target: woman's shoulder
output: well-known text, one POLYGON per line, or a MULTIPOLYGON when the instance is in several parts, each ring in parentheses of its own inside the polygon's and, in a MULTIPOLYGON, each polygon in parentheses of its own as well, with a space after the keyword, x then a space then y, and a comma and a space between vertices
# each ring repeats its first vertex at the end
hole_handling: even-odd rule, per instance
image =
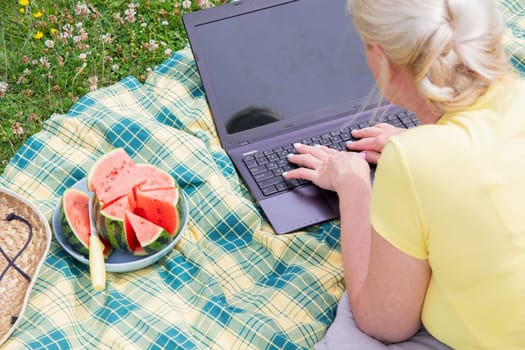
POLYGON ((466 149, 465 144, 469 142, 468 137, 463 131, 453 126, 446 124, 425 124, 407 130, 391 138, 385 146, 380 160, 385 168, 397 167, 401 164, 405 171, 415 176, 431 177, 439 175, 445 167, 449 166, 450 159, 463 158, 462 153, 458 154, 458 149, 466 149))
POLYGON ((389 142, 396 148, 401 149, 416 149, 422 152, 426 152, 429 148, 431 150, 443 142, 444 138, 450 137, 451 128, 449 124, 424 124, 407 130, 399 134, 392 137, 389 142))

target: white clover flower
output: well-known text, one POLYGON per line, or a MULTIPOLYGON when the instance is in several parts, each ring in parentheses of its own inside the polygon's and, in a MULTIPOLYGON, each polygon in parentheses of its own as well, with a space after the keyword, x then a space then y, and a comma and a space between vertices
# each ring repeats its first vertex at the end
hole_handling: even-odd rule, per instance
POLYGON ((88 78, 88 83, 90 91, 94 91, 98 89, 98 77, 96 76, 92 76, 88 78))
POLYGON ((184 9, 188 9, 191 8, 191 1, 189 0, 184 0, 182 4, 182 6, 184 9))
POLYGON ((144 48, 145 48, 149 51, 154 51, 158 49, 159 48, 159 44, 153 39, 152 39, 147 43, 143 44, 144 48))
POLYGON ((24 129, 22 127, 19 122, 14 122, 12 125, 12 130, 13 134, 18 135, 22 135, 24 133, 24 129))
POLYGON ((59 32, 59 38, 62 43, 66 43, 68 38, 72 36, 69 33, 65 32, 61 32, 60 34, 59 32))
POLYGON ((112 43, 114 39, 112 37, 110 33, 105 33, 107 34, 103 34, 100 36, 103 43, 107 44, 111 44, 112 43))
POLYGON ((63 29, 65 33, 69 34, 69 36, 71 36, 73 32, 74 29, 72 25, 68 23, 66 24, 61 28, 63 29))
POLYGON ((203 8, 203 9, 212 7, 214 5, 208 1, 210 0, 197 0, 197 3, 199 7, 203 8))
POLYGON ((134 23, 136 19, 135 14, 136 16, 136 12, 135 7, 132 7, 133 4, 130 4, 128 9, 124 11, 125 16, 125 20, 130 23, 134 23))
POLYGON ((41 56, 43 57, 40 57, 39 61, 41 65, 47 68, 50 68, 51 66, 51 62, 50 64, 49 59, 45 56, 41 56))
POLYGON ((79 33, 80 41, 84 41, 88 39, 89 37, 88 32, 83 28, 82 27, 79 31, 79 33))
POLYGON ((124 23, 124 19, 122 17, 120 13, 116 13, 113 15, 114 19, 118 22, 116 23, 122 24, 124 23))
POLYGON ((44 42, 45 46, 49 48, 53 48, 55 44, 53 40, 49 40, 49 39, 44 42))
POLYGON ((9 88, 9 84, 6 82, 2 82, 4 81, 0 82, 0 97, 3 97, 7 92, 9 88))
POLYGON ((90 11, 89 7, 85 4, 77 3, 75 6, 75 14, 78 16, 82 16, 84 17, 90 14, 91 11, 90 11))
POLYGON ((79 58, 81 61, 85 61, 87 57, 87 54, 85 53, 81 53, 80 55, 79 53, 79 58))

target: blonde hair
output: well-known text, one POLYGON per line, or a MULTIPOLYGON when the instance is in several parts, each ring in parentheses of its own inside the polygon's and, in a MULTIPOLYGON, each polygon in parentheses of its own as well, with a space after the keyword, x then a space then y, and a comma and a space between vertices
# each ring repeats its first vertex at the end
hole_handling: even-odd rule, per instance
POLYGON ((477 98, 485 93, 492 82, 507 74, 508 61, 503 50, 502 39, 504 28, 504 22, 493 0, 348 0, 348 8, 354 19, 354 24, 365 44, 374 43, 381 47, 386 57, 394 64, 407 67, 412 73, 421 93, 434 108, 443 113, 461 110, 471 105, 477 98))

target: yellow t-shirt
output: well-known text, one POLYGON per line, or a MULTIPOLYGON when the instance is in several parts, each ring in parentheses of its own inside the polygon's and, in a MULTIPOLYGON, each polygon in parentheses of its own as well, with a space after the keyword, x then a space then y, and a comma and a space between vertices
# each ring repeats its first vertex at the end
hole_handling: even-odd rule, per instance
POLYGON ((384 149, 377 170, 373 189, 371 213, 372 225, 380 235, 406 254, 421 259, 428 259, 432 274, 422 313, 422 320, 427 329, 437 338, 456 349, 525 349, 525 81, 513 78, 508 78, 496 84, 473 106, 464 112, 445 115, 437 124, 420 126, 393 137, 384 149))

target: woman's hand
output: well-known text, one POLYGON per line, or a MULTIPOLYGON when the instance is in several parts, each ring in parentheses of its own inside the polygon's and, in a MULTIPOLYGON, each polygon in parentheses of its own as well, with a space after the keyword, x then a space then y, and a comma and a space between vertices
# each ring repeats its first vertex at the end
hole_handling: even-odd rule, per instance
POLYGON ((301 167, 282 174, 285 179, 304 179, 312 182, 323 189, 339 192, 339 189, 343 189, 346 182, 351 181, 356 176, 362 178, 368 183, 370 182, 370 168, 362 153, 337 151, 324 146, 310 146, 302 144, 293 144, 298 154, 292 154, 288 157, 289 161, 301 167))
POLYGON ((366 153, 366 160, 370 163, 376 164, 385 145, 391 136, 398 134, 406 129, 395 127, 387 123, 380 123, 372 127, 369 127, 352 131, 352 136, 360 139, 347 144, 347 149, 354 151, 361 151, 366 153))

